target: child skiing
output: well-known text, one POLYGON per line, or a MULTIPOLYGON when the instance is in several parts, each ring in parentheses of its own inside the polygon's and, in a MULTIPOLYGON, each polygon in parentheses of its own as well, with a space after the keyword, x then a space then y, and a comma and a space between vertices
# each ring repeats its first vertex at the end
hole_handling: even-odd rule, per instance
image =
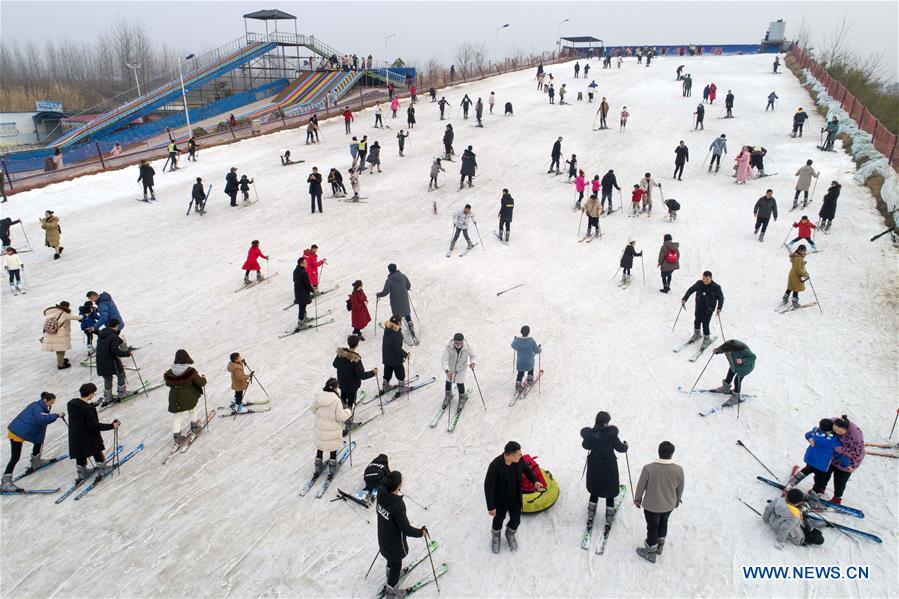
POLYGON ((576 190, 578 197, 575 206, 576 211, 581 209, 581 202, 582 202, 587 184, 583 170, 580 170, 576 179, 575 180, 576 190))
POLYGON ((542 350, 541 346, 533 338, 529 337, 530 331, 529 326, 525 325, 520 328, 521 337, 514 337, 511 347, 515 350, 516 360, 516 368, 517 372, 515 386, 516 392, 520 392, 525 386, 523 379, 527 373, 527 380, 526 384, 529 388, 535 381, 534 373, 535 363, 535 355, 540 354, 542 350))
POLYGON ((350 176, 351 187, 354 193, 350 201, 358 201, 360 198, 359 194, 361 189, 359 178, 359 174, 356 168, 350 168, 348 172, 350 176))
POLYGON ((439 172, 445 172, 445 170, 442 166, 440 158, 436 158, 432 164, 430 168, 430 179, 428 187, 429 191, 433 189, 438 189, 438 176, 439 172))
POLYGON ((634 239, 630 239, 624 249, 622 257, 620 261, 620 266, 622 269, 622 277, 621 284, 623 285, 630 282, 632 278, 631 274, 631 270, 633 266, 633 261, 634 257, 642 257, 643 253, 635 251, 635 245, 636 241, 634 239))
POLYGON ((245 365, 238 352, 234 352, 230 354, 228 366, 226 368, 231 377, 231 388, 234 392, 234 397, 229 407, 233 413, 243 413, 248 410, 243 404, 243 397, 251 382, 253 373, 247 374, 245 371, 245 365))
POLYGON ((242 201, 244 206, 250 205, 253 202, 250 202, 250 197, 249 193, 250 185, 254 183, 254 180, 247 177, 247 175, 243 175, 239 181, 239 188, 242 193, 242 201))
POLYGON ((402 157, 404 156, 404 152, 405 140, 410 136, 402 129, 398 132, 397 137, 399 152, 399 156, 402 157))
POLYGON ((584 240, 597 237, 599 233, 599 217, 602 212, 602 205, 598 200, 597 196, 594 192, 589 198, 583 209, 588 219, 587 230, 584 240))
MULTIPOLYGON (((834 433, 832 420, 825 418, 820 420, 818 426, 805 433, 805 438, 808 442, 804 457, 805 467, 794 474, 787 483, 785 487, 788 492, 810 474, 814 475, 815 487, 825 488, 827 483, 824 478, 831 466, 832 461, 837 460, 841 466, 847 467, 851 464, 848 457, 836 452, 837 448, 843 446, 840 438, 834 433)), ((820 494, 812 491, 808 494, 814 499, 820 498, 820 494)))
POLYGON ((638 184, 633 185, 632 198, 632 216, 637 217, 640 212, 640 204, 644 195, 647 192, 638 184))
POLYGON ((807 215, 803 215, 799 222, 794 222, 792 227, 798 229, 797 237, 792 240, 786 245, 789 250, 796 241, 804 240, 808 241, 813 251, 818 251, 812 237, 812 231, 817 228, 816 225, 809 220, 807 215))
POLYGON ((505 237, 504 241, 508 244, 510 235, 510 227, 512 219, 514 206, 514 200, 510 194, 508 189, 504 188, 500 203, 500 209, 498 213, 499 223, 498 236, 502 241, 503 237, 503 230, 505 227, 505 237))
POLYGON ((3 258, 3 266, 8 275, 10 289, 15 295, 22 291, 22 286, 20 273, 24 272, 24 266, 20 257, 15 248, 10 246, 6 248, 3 258))
POLYGON ((261 272, 261 268, 258 261, 260 257, 268 261, 269 257, 263 254, 259 246, 259 240, 253 240, 245 262, 241 269, 245 271, 244 286, 251 284, 249 278, 252 271, 256 271, 256 281, 260 283, 264 278, 261 272))
POLYGON ((572 154, 571 159, 564 162, 569 165, 568 172, 568 181, 570 182, 572 178, 576 177, 578 172, 577 165, 577 159, 575 154, 572 154))
POLYGON ((763 521, 776 533, 776 548, 782 550, 786 542, 799 546, 820 545, 824 542, 823 534, 816 527, 825 525, 824 521, 813 520, 806 518, 804 505, 805 497, 801 491, 795 488, 790 490, 767 505, 762 516, 763 521))
POLYGON ((665 200, 664 204, 668 210, 667 217, 668 222, 674 222, 677 218, 677 214, 681 207, 679 203, 676 199, 670 198, 665 200))

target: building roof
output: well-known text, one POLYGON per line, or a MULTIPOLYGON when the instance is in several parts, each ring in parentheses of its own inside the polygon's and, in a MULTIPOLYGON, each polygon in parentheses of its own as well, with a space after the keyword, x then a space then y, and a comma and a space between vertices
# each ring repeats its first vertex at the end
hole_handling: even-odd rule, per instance
POLYGON ((575 36, 573 37, 563 37, 560 39, 567 41, 575 43, 581 43, 600 42, 604 41, 591 36, 575 36))
POLYGON ((254 19, 267 21, 268 20, 295 20, 296 17, 280 10, 274 9, 268 10, 261 10, 243 15, 243 18, 248 19, 254 19))

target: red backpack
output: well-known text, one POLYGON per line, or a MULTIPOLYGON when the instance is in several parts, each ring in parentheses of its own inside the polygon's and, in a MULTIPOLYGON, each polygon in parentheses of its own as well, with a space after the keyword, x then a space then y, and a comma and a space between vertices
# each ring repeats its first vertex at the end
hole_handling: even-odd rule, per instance
MULTIPOLYGON (((530 467, 538 482, 540 482, 545 488, 547 484, 541 469, 535 460, 536 456, 532 458, 529 454, 524 454, 521 459, 526 465, 530 467)), ((523 493, 531 493, 536 492, 535 484, 530 481, 523 473, 522 475, 521 489, 523 493)))
POLYGON ((673 264, 677 263, 679 255, 678 250, 671 248, 667 248, 665 258, 665 262, 673 264))

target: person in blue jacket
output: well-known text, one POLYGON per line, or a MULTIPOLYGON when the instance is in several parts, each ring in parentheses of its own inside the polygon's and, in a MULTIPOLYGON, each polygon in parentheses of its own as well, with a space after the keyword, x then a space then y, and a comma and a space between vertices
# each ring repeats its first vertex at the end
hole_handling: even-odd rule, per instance
MULTIPOLYGON (((789 490, 794 487, 808 475, 813 473, 815 480, 815 488, 824 488, 827 483, 827 474, 834 459, 839 460, 839 465, 846 467, 850 465, 849 458, 841 453, 836 453, 836 448, 842 446, 842 442, 833 429, 833 421, 826 418, 819 421, 819 425, 806 433, 805 437, 809 445, 806 450, 804 457, 805 467, 794 475, 788 482, 785 489, 789 490)), ((816 499, 818 494, 812 491, 808 494, 816 499)))
POLYGON ((109 320, 114 319, 118 320, 119 324, 119 333, 123 330, 125 325, 124 321, 114 301, 109 293, 104 291, 100 293, 93 291, 89 291, 85 296, 97 305, 98 317, 96 324, 98 328, 106 325, 109 320))
POLYGON ((533 385, 534 379, 535 355, 541 353, 541 347, 533 338, 529 337, 530 331, 530 327, 526 325, 521 327, 521 337, 515 337, 511 345, 516 353, 516 364, 517 374, 515 387, 517 392, 523 388, 523 379, 526 372, 528 376, 527 385, 533 385))
POLYGON ((100 326, 98 323, 99 319, 99 312, 93 302, 89 301, 79 308, 79 314, 83 317, 81 323, 81 329, 84 333, 86 337, 86 342, 88 346, 88 354, 94 354, 93 340, 93 336, 99 332, 100 326))
POLYGON ((56 396, 52 393, 46 391, 41 393, 40 399, 30 404, 15 417, 8 427, 7 437, 9 438, 11 447, 11 457, 4 472, 0 486, 0 491, 21 491, 18 487, 12 483, 13 471, 21 456, 23 444, 27 441, 33 444, 32 454, 29 473, 51 462, 41 458, 42 447, 47 426, 61 417, 66 417, 64 412, 54 413, 50 411, 56 400, 56 396))

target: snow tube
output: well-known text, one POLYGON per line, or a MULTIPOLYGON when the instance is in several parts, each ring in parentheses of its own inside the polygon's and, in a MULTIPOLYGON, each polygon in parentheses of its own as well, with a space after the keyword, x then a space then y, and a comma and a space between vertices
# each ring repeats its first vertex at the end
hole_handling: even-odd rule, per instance
POLYGON ((541 493, 537 492, 530 493, 526 493, 522 495, 523 504, 522 513, 536 513, 544 511, 549 508, 555 503, 559 496, 560 489, 558 483, 550 471, 541 469, 542 472, 547 482, 547 487, 545 491, 541 493))

